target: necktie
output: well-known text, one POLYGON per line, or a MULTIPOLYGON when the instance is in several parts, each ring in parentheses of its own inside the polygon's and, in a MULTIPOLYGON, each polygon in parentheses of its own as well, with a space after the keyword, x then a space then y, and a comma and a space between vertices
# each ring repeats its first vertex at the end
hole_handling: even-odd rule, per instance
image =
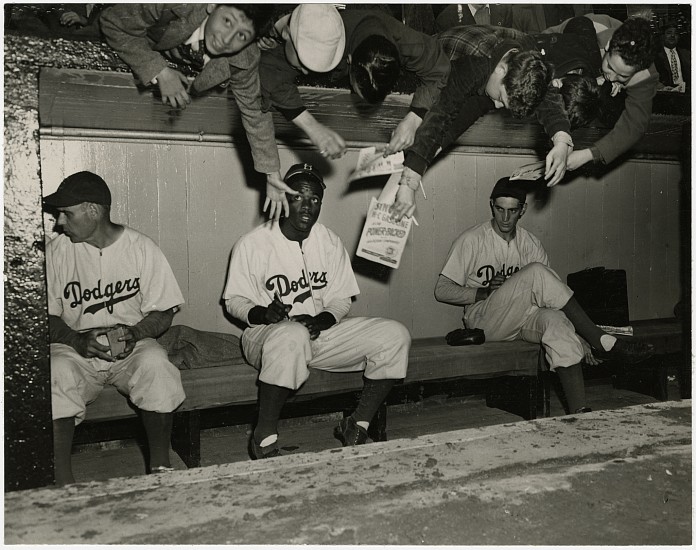
POLYGON ((670 60, 672 75, 672 80, 675 85, 679 79, 679 71, 678 62, 676 54, 675 49, 670 49, 670 60))
POLYGON ((484 6, 479 8, 474 15, 475 22, 479 25, 490 25, 490 12, 488 6, 484 6))
POLYGON ((204 55, 205 49, 204 44, 204 40, 200 40, 198 46, 198 50, 194 50, 190 44, 182 44, 178 48, 182 58, 191 65, 191 67, 199 71, 203 70, 204 64, 204 55))

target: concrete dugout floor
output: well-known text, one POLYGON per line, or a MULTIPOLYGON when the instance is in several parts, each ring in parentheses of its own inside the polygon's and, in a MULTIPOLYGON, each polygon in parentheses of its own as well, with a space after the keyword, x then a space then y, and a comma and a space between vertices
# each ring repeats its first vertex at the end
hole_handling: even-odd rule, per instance
POLYGON ((691 469, 691 400, 647 404, 577 415, 467 429, 350 448, 298 454, 265 461, 246 461, 176 472, 165 475, 115 479, 58 489, 43 489, 5 494, 5 543, 230 544, 418 544, 663 545, 690 544, 692 540, 691 469))

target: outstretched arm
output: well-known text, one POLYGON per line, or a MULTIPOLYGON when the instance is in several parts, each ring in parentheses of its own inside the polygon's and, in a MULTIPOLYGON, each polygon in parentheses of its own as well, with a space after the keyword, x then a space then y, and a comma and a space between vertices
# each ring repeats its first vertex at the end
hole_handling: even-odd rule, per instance
POLYGON ((638 83, 633 83, 625 88, 626 97, 624 110, 612 130, 594 144, 593 148, 595 153, 591 155, 606 164, 611 162, 635 145, 643 136, 647 130, 651 116, 653 99, 656 93, 659 76, 652 65, 649 69, 636 74, 633 78, 640 79, 638 83))
MULTIPOLYGON (((420 178, 438 153, 444 148, 451 144, 479 118, 494 106, 487 96, 476 95, 472 90, 478 81, 467 72, 472 66, 478 68, 481 61, 483 67, 488 61, 469 59, 453 65, 450 78, 438 101, 426 115, 416 134, 414 143, 405 153, 404 168, 395 201, 390 210, 393 218, 398 222, 405 216, 411 216, 415 208, 415 192, 419 186, 420 178)), ((485 69, 480 73, 480 78, 486 78, 485 69)))
POLYGON ((336 132, 317 121, 309 111, 305 110, 291 121, 298 127, 303 130, 310 140, 319 150, 321 155, 326 158, 336 159, 342 157, 346 151, 346 144, 343 138, 336 132))

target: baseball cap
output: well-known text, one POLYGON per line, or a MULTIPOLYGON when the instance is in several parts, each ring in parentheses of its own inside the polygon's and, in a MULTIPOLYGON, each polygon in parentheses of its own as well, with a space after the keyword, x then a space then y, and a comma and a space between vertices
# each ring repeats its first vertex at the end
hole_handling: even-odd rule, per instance
POLYGON ((526 197, 527 193, 525 187, 526 187, 522 180, 515 180, 511 181, 508 176, 498 180, 493 189, 490 196, 491 200, 501 197, 509 197, 517 199, 522 203, 526 203, 526 197))
POLYGON ((111 193, 106 183, 100 176, 88 171, 82 171, 71 175, 64 179, 59 186, 56 192, 44 198, 44 204, 55 207, 68 207, 87 202, 105 205, 111 205, 111 193))
POLYGON ((284 180, 288 185, 291 183, 291 179, 301 174, 306 175, 320 184, 322 189, 327 188, 320 173, 310 164, 304 163, 292 165, 286 174, 284 180))
POLYGON ((299 59, 303 66, 314 72, 326 72, 335 68, 342 59, 345 47, 345 31, 343 22, 336 8, 329 4, 301 4, 292 12, 289 23, 289 32, 299 59))

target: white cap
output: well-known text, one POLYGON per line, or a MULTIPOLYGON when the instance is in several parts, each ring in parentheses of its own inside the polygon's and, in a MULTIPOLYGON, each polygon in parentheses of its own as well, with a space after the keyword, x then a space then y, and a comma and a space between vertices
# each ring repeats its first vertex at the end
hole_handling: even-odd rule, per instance
POLYGON ((345 47, 345 31, 343 22, 337 10, 333 5, 325 4, 300 4, 292 13, 289 24, 289 32, 299 59, 303 66, 314 72, 326 72, 335 68, 342 59, 345 47))

